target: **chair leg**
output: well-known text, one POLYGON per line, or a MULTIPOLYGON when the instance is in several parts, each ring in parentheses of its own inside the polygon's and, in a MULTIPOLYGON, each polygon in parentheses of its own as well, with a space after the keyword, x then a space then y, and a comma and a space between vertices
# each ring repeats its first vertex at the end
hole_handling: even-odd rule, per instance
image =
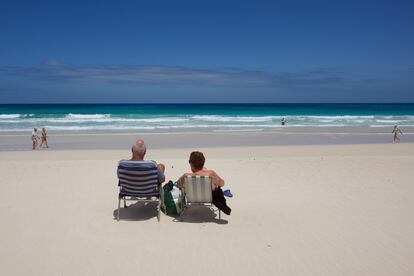
POLYGON ((126 202, 125 198, 123 198, 124 202, 124 208, 127 208, 126 202))
POLYGON ((161 208, 161 200, 158 201, 157 209, 158 213, 157 214, 157 218, 158 222, 160 222, 160 218, 161 208))
POLYGON ((182 221, 183 221, 184 213, 186 212, 187 208, 188 207, 184 204, 184 200, 183 199, 182 208, 182 209, 179 215, 179 220, 182 221))
POLYGON ((120 206, 121 198, 119 198, 118 203, 117 217, 117 221, 121 220, 120 219, 120 206))
POLYGON ((221 210, 219 210, 219 220, 221 220, 221 210))

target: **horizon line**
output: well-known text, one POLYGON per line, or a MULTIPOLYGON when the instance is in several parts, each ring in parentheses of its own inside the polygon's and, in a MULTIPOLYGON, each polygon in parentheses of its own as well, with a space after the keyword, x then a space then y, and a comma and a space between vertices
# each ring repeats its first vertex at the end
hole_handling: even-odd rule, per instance
POLYGON ((263 105, 280 104, 414 104, 414 102, 252 102, 247 103, 241 102, 204 102, 206 103, 200 102, 190 102, 178 103, 180 102, 159 103, 155 102, 141 103, 133 102, 135 103, 117 102, 113 103, 107 102, 100 103, 96 102, 92 102, 78 103, 74 102, 70 103, 54 102, 49 103, 0 103, 0 105, 51 105, 49 104, 58 105, 174 105, 172 104, 179 105, 223 105, 230 104, 251 105, 255 105, 259 104, 263 105))

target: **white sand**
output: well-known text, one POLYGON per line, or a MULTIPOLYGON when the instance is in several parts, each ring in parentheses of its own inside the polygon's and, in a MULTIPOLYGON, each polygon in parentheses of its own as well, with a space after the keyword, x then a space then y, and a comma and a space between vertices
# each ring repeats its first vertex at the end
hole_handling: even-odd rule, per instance
MULTIPOLYGON (((0 214, 1 218, 0 247, 0 275, 242 275, 414 275, 414 144, 395 145, 295 146, 203 149, 208 160, 206 165, 221 174, 236 197, 228 201, 234 212, 229 216, 223 215, 223 224, 218 224, 216 214, 205 208, 188 210, 183 222, 176 222, 173 218, 163 215, 159 224, 156 219, 155 206, 134 206, 123 213, 124 220, 117 222, 113 216, 117 204, 116 165, 119 159, 129 157, 129 150, 70 151, 0 152, 0 214)), ((187 158, 192 149, 154 150, 149 149, 147 157, 167 164, 167 179, 175 179, 188 169, 187 158)))

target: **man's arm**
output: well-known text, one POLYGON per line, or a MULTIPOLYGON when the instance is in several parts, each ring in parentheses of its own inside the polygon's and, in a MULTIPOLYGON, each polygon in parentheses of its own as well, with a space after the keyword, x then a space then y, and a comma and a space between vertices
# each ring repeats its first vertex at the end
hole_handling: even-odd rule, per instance
POLYGON ((185 175, 184 173, 178 180, 177 182, 178 186, 180 189, 184 188, 184 183, 183 179, 185 175))
POLYGON ((164 175, 165 169, 165 165, 161 163, 157 165, 157 169, 158 179, 159 183, 163 183, 165 180, 165 173, 164 175))
POLYGON ((165 180, 165 176, 164 172, 161 171, 159 167, 158 170, 158 179, 159 183, 163 183, 165 180))

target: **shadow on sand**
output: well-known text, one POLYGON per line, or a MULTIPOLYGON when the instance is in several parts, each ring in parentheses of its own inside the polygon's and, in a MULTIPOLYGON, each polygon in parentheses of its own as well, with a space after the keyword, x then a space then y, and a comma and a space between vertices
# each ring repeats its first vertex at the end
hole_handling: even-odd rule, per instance
MULTIPOLYGON (((120 212, 120 220, 135 221, 141 221, 148 220, 152 218, 156 218, 158 213, 157 208, 157 202, 139 202, 138 200, 138 202, 128 205, 126 209, 121 207, 120 212)), ((116 208, 113 212, 114 221, 115 220, 117 219, 117 210, 116 208)))
POLYGON ((218 217, 218 210, 215 211, 214 209, 208 206, 196 206, 196 205, 190 207, 186 209, 182 216, 175 216, 173 221, 175 222, 190 223, 204 223, 211 222, 219 224, 228 224, 228 221, 222 218, 220 220, 218 217))

